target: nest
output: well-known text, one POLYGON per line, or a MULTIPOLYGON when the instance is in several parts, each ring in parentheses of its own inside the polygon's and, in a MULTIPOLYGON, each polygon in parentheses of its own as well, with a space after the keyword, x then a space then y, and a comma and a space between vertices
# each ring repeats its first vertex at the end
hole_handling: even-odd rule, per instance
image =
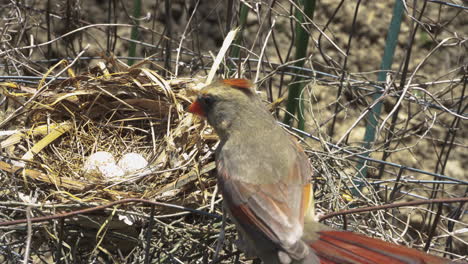
POLYGON ((200 148, 201 133, 194 133, 203 123, 194 123, 192 115, 186 114, 183 110, 189 101, 188 94, 195 84, 192 79, 180 79, 166 80, 154 71, 144 68, 142 64, 137 67, 126 69, 116 60, 109 58, 106 64, 102 63, 91 69, 89 73, 76 76, 36 89, 14 84, 17 92, 7 94, 11 100, 32 99, 30 109, 24 111, 24 115, 15 119, 16 127, 24 127, 13 132, 11 136, 1 142, 1 146, 5 150, 12 162, 2 162, 2 169, 12 173, 23 167, 23 184, 29 188, 44 190, 43 197, 50 199, 66 200, 63 195, 80 194, 80 199, 89 202, 107 202, 119 199, 137 197, 151 199, 172 189, 168 186, 180 186, 177 182, 192 175, 196 175, 211 161, 209 141, 207 148, 200 148), (139 153, 149 161, 149 166, 140 172, 124 176, 120 179, 108 179, 94 175, 85 175, 83 168, 87 158, 96 151, 108 151, 117 159, 127 153, 139 153), (39 90, 41 94, 34 94, 39 90))
MULTIPOLYGON (((21 111, 11 111, 6 113, 3 123, 14 129, 7 132, 11 135, 1 141, 1 147, 7 155, 0 162, 0 168, 7 177, 3 178, 4 184, 9 184, 13 188, 3 190, 3 195, 11 196, 11 200, 26 204, 35 203, 45 205, 32 212, 32 216, 61 212, 81 206, 94 206, 128 198, 139 198, 169 202, 175 204, 197 208, 211 203, 215 181, 210 175, 214 167, 212 151, 217 139, 204 122, 195 121, 196 117, 183 111, 189 102, 190 91, 196 83, 194 79, 184 78, 167 80, 154 71, 145 67, 145 62, 130 68, 114 58, 108 58, 86 73, 76 75, 68 68, 69 78, 47 84, 43 81, 35 88, 15 83, 2 83, 3 91, 10 103, 10 109, 21 109, 21 111), (98 174, 87 174, 83 168, 89 156, 99 151, 110 152, 117 160, 127 153, 139 153, 150 163, 144 169, 116 178, 108 178, 98 174), (48 204, 60 205, 48 208, 48 204), (27 101, 26 107, 20 107, 27 101)), ((136 222, 141 226, 149 217, 149 208, 124 205, 135 218, 129 218, 129 214, 112 219, 113 213, 103 212, 97 214, 92 220, 85 217, 75 217, 66 220, 67 225, 75 226, 77 230, 99 230, 105 227, 130 236, 120 241, 132 241, 133 246, 125 246, 114 241, 112 246, 98 243, 100 253, 107 252, 111 257, 117 248, 127 254, 139 243, 136 222)), ((50 239, 44 233, 35 238, 36 244, 33 248, 40 251, 50 239)), ((158 215, 181 213, 172 208, 158 208, 158 215)), ((90 239, 96 239, 92 234, 85 234, 82 243, 90 239)), ((15 209, 4 213, 13 217, 15 209)), ((73 236, 64 239, 68 244, 73 236)))

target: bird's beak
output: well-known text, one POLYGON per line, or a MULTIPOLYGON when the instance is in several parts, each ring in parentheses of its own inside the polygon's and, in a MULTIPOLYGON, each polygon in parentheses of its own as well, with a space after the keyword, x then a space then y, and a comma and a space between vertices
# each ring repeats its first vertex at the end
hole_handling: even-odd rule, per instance
POLYGON ((188 111, 191 113, 201 116, 206 116, 202 106, 201 105, 198 101, 199 100, 196 100, 189 106, 188 111))

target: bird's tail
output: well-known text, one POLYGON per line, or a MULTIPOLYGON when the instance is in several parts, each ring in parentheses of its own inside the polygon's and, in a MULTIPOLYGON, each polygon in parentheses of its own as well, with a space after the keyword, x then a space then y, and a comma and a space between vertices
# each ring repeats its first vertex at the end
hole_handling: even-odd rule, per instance
POLYGON ((376 239, 350 232, 342 231, 318 231, 319 238, 309 244, 319 258, 322 264, 374 264, 428 264, 451 263, 451 260, 427 254, 417 250, 393 244, 376 239))

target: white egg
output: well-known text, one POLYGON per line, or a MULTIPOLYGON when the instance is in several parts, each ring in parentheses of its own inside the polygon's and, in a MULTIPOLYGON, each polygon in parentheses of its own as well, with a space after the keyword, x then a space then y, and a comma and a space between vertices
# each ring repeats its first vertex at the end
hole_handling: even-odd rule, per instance
POLYGON ((101 174, 106 178, 116 178, 123 177, 125 174, 125 172, 118 166, 114 163, 108 163, 104 165, 100 165, 98 168, 101 174))
POLYGON ((132 173, 143 168, 147 166, 148 164, 147 160, 140 154, 136 153, 127 153, 119 160, 118 165, 125 173, 132 173))
POLYGON ((84 165, 83 170, 87 173, 95 173, 99 172, 99 171, 98 167, 103 165, 110 164, 115 164, 115 160, 112 154, 108 152, 103 151, 99 151, 89 156, 84 165))

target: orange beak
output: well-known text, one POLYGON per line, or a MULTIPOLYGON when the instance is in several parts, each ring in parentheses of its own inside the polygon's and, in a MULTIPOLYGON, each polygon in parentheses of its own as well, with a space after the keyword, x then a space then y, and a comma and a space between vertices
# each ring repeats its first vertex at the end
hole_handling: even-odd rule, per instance
POLYGON ((200 103, 196 100, 189 106, 188 111, 191 113, 201 116, 206 116, 206 115, 200 103))

